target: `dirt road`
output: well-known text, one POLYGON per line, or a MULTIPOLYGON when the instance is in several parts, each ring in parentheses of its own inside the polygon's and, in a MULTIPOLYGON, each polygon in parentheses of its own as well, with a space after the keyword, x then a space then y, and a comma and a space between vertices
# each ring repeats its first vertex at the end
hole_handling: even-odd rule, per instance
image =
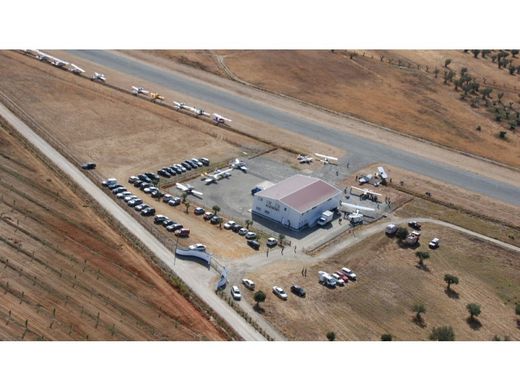
POLYGON ((10 124, 14 128, 65 173, 95 199, 99 202, 102 207, 144 243, 155 255, 169 267, 202 299, 226 321, 233 327, 238 334, 246 340, 266 340, 230 307, 213 292, 210 282, 213 275, 208 271, 193 263, 180 261, 175 261, 171 251, 163 245, 135 219, 120 207, 106 194, 91 181, 76 167, 60 154, 13 114, 4 106, 0 104, 0 113, 10 124))

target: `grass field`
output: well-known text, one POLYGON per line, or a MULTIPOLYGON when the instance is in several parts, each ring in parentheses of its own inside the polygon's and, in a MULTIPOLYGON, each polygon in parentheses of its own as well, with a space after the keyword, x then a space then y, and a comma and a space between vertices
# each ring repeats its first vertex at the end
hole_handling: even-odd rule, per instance
MULTIPOLYGON (((520 301, 520 258, 518 254, 497 247, 443 227, 426 224, 423 228, 421 250, 428 250, 426 242, 434 236, 440 237, 442 241, 441 248, 430 252, 431 258, 426 261, 427 271, 419 268, 414 249, 402 249, 396 241, 381 234, 368 239, 347 250, 308 268, 308 275, 306 279, 300 274, 304 263, 290 262, 269 264, 260 271, 248 275, 267 295, 267 300, 262 306, 265 310, 264 316, 292 340, 326 340, 326 333, 333 330, 339 340, 379 340, 382 334, 389 333, 399 340, 427 340, 434 326, 449 325, 453 327, 457 340, 491 340, 493 336, 508 337, 516 340, 520 339, 520 329, 516 328, 514 303, 520 301), (318 270, 333 272, 346 265, 358 274, 358 282, 331 290, 318 283, 318 270), (302 299, 290 293, 287 302, 281 301, 271 293, 272 285, 280 285, 287 291, 293 283, 301 285, 307 290, 307 297, 302 299), (474 302, 481 305, 480 325, 467 322, 466 304, 474 302), (414 314, 411 307, 416 303, 422 303, 426 306, 425 327, 419 326, 413 320, 414 314), (456 294, 448 294, 443 277, 447 272, 459 276, 460 284, 452 287, 456 294)), ((252 293, 245 291, 244 295, 252 304, 252 293)))
POLYGON ((224 340, 233 337, 197 308, 166 280, 161 271, 147 261, 145 257, 112 229, 94 210, 95 206, 74 193, 59 176, 28 151, 19 140, 0 127, 0 340, 224 340))

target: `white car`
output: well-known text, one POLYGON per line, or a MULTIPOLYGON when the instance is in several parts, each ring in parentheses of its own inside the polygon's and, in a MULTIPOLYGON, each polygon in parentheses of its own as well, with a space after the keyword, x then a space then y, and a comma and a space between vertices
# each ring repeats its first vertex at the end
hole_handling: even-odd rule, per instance
POLYGON ((271 247, 276 246, 278 242, 276 238, 270 237, 269 239, 268 237, 266 244, 271 247))
POLYGON ((245 236, 245 238, 249 240, 253 240, 257 238, 257 234, 254 232, 250 232, 252 231, 248 232, 245 236))
POLYGON ((228 230, 232 228, 232 227, 236 225, 236 222, 234 221, 228 221, 223 225, 224 229, 228 230))
POLYGON ((439 247, 440 239, 438 238, 434 238, 430 241, 429 246, 432 249, 438 248, 439 247))
POLYGON ((243 236, 247 234, 248 232, 249 231, 245 228, 241 228, 238 233, 238 234, 243 236))
POLYGON ((242 283, 243 283, 245 287, 251 290, 254 290, 255 288, 255 284, 252 280, 246 279, 242 279, 242 283))
POLYGON ((241 298, 241 294, 239 289, 235 284, 231 289, 231 293, 232 297, 236 300, 240 300, 241 298))
POLYGON ((281 287, 275 286, 273 288, 273 293, 283 300, 287 300, 288 299, 288 295, 287 294, 281 287))
POLYGON ((335 279, 336 279, 336 284, 340 286, 344 286, 345 284, 344 280, 336 273, 334 273, 330 275, 335 279))
POLYGON ((205 251, 206 251, 206 246, 200 243, 195 244, 191 245, 189 247, 190 250, 205 251))

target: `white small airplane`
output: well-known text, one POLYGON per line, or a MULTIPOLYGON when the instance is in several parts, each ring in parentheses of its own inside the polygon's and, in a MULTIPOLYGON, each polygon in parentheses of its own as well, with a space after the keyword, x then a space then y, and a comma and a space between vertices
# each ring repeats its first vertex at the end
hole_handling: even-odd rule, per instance
POLYGON ((303 155, 299 154, 297 157, 297 159, 301 164, 305 163, 310 164, 313 160, 313 158, 307 155, 303 155))
POLYGON ((92 81, 95 81, 106 82, 106 76, 104 74, 96 72, 94 72, 94 74, 91 78, 92 81))
POLYGON ((144 87, 140 87, 132 86, 132 93, 137 96, 138 95, 140 94, 147 95, 149 94, 149 91, 144 89, 144 87))
POLYGON ((362 195, 372 195, 380 197, 382 197, 382 195, 373 191, 366 189, 361 188, 353 186, 351 186, 351 192, 353 188, 355 190, 356 190, 362 193, 362 195))
POLYGON ((174 105, 174 107, 178 110, 183 109, 188 107, 185 103, 181 102, 173 101, 174 105))
POLYGON ((207 116, 208 116, 209 118, 210 114, 202 109, 197 108, 189 106, 185 106, 185 108, 197 115, 200 116, 200 115, 207 116))
POLYGON ((229 169, 221 171, 222 170, 216 170, 214 173, 207 175, 204 181, 207 185, 213 183, 214 183, 223 178, 231 177, 231 173, 230 172, 234 169, 230 168, 229 169))
POLYGON ((163 96, 158 93, 154 92, 150 92, 151 101, 154 102, 161 100, 161 101, 165 99, 163 96))
POLYGON ((203 193, 195 190, 191 185, 187 184, 185 185, 180 183, 176 183, 176 188, 180 190, 185 193, 193 195, 198 197, 202 197, 203 193))
POLYGON ((53 65, 59 67, 63 67, 70 64, 67 62, 62 60, 43 52, 38 50, 35 50, 36 56, 39 60, 48 62, 53 65))
POLYGON ((316 156, 322 158, 319 160, 325 164, 336 164, 336 163, 338 160, 338 158, 317 153, 314 153, 316 156))
POLYGON ((85 73, 85 70, 84 70, 76 65, 72 63, 69 64, 69 69, 72 73, 76 74, 80 74, 85 73))
POLYGON ((232 122, 232 120, 222 116, 222 115, 215 113, 213 113, 213 121, 217 124, 224 124, 228 122, 232 122))
POLYGON ((236 159, 231 161, 230 163, 230 167, 234 169, 239 169, 245 173, 247 173, 248 169, 245 163, 237 158, 236 159))

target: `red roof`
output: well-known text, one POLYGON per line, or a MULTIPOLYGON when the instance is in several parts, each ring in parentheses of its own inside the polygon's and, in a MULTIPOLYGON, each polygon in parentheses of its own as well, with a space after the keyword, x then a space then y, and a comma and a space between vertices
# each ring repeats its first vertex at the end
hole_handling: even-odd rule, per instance
POLYGON ((325 201, 338 194, 341 191, 320 179, 308 176, 298 174, 288 178, 254 195, 278 200, 290 207, 302 213, 325 201))

